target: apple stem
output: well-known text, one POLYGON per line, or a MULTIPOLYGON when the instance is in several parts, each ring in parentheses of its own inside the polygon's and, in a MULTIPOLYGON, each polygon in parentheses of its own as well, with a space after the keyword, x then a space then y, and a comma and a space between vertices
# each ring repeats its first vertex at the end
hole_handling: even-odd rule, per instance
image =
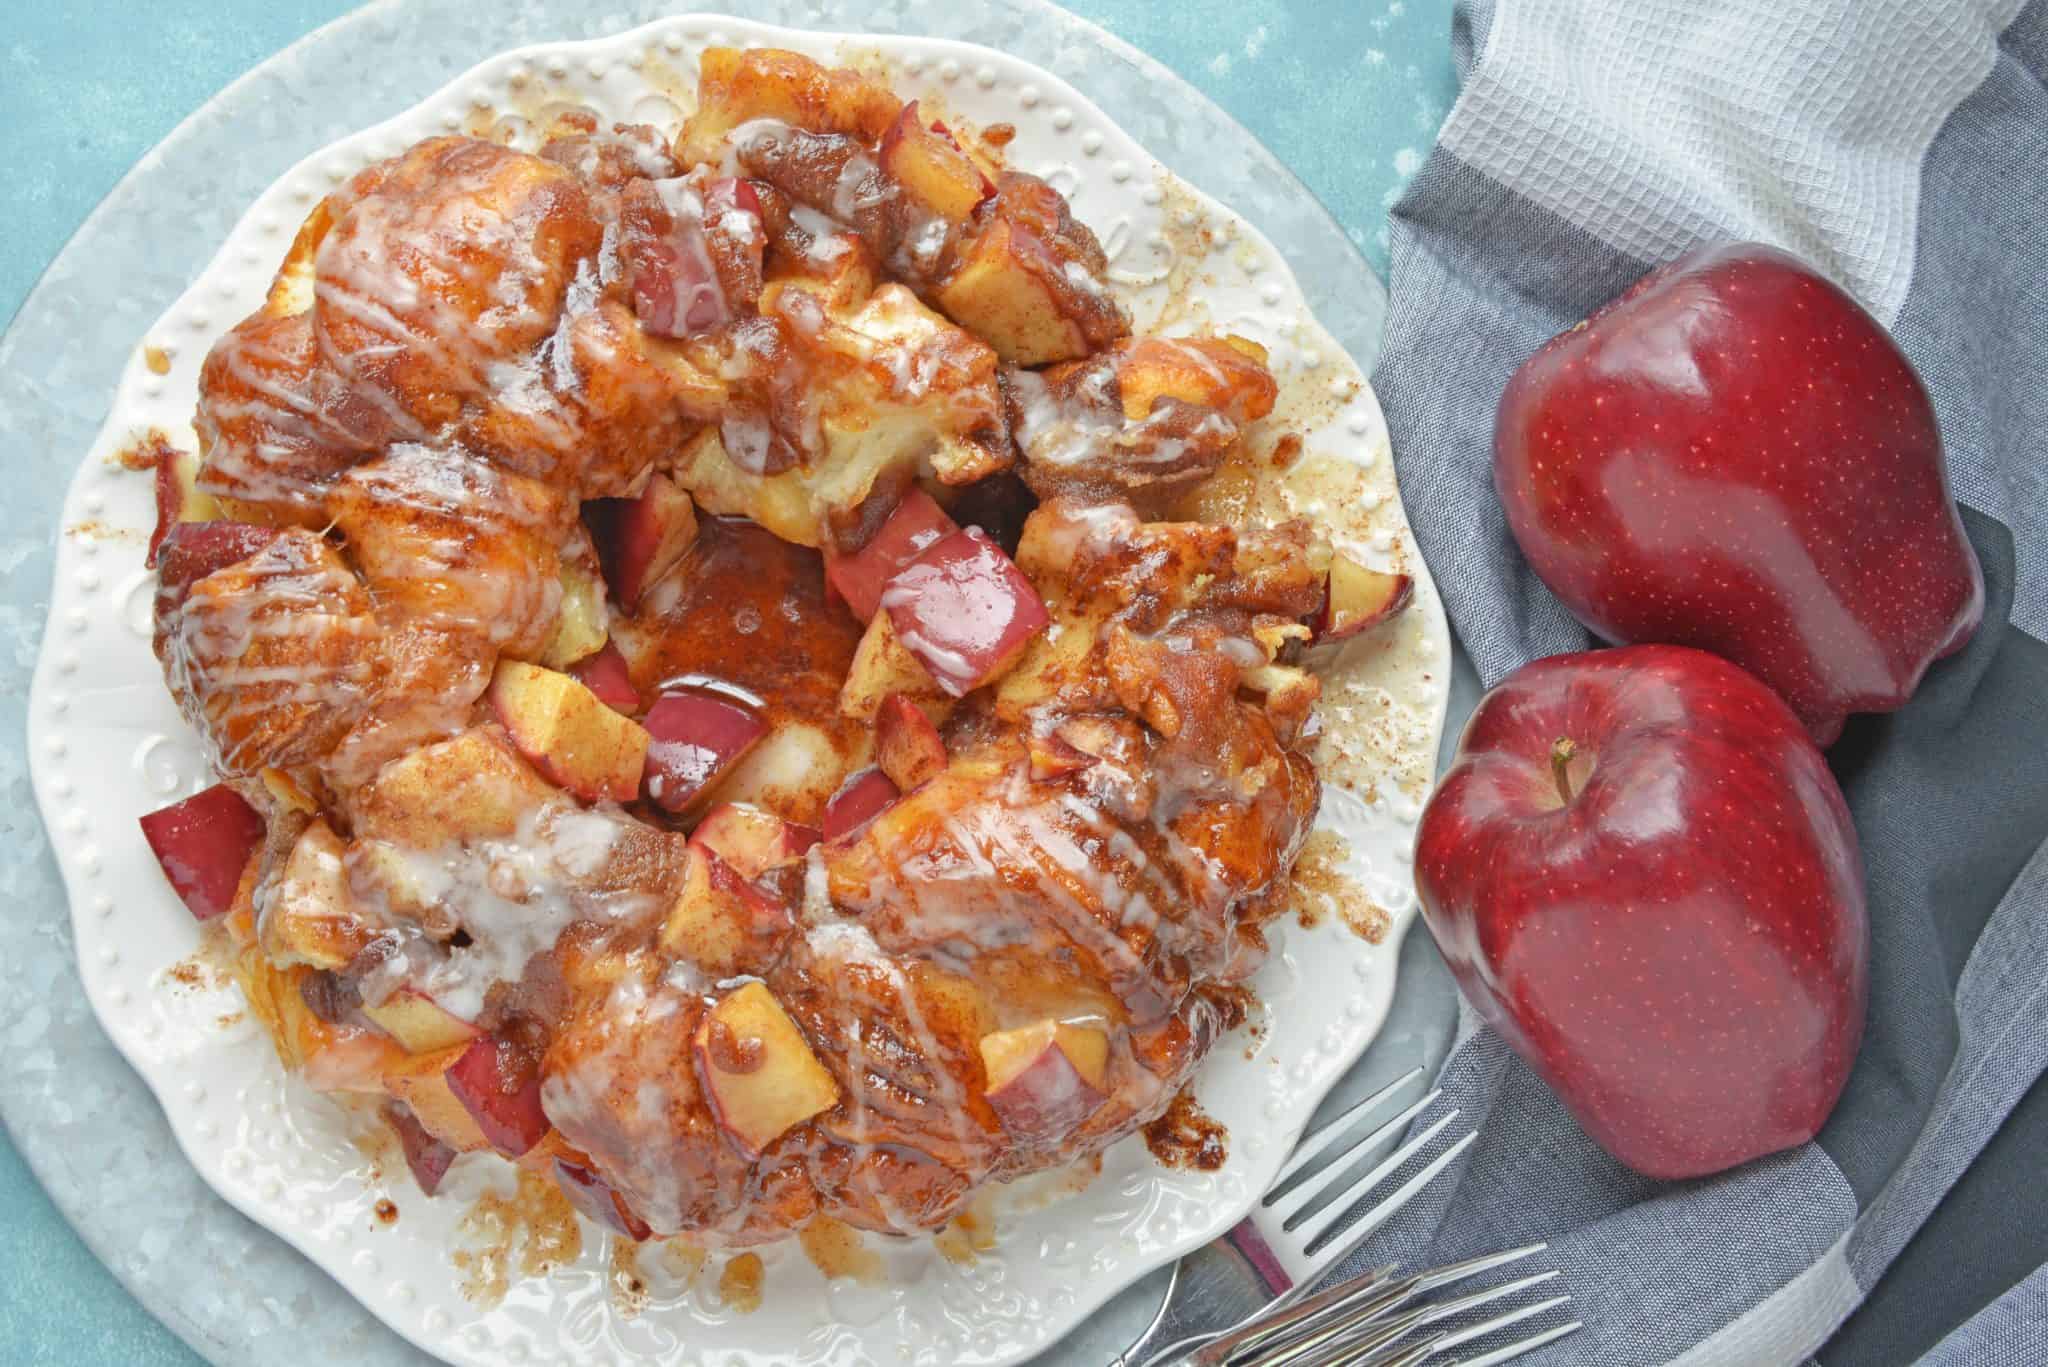
POLYGON ((1554 741, 1551 750, 1551 765, 1553 778, 1562 802, 1570 806, 1575 796, 1569 773, 1568 766, 1576 755, 1577 749, 1575 742, 1567 737, 1561 737, 1554 741))

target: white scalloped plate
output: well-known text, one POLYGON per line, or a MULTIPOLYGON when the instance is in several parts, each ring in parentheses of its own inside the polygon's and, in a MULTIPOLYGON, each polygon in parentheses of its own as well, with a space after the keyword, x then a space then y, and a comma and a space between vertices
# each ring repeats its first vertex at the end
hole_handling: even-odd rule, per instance
POLYGON ((70 897, 82 976, 99 1021, 160 1099, 183 1151, 224 1199, 304 1252, 403 1336, 452 1362, 1011 1363, 1040 1350, 1142 1274, 1223 1232, 1250 1208, 1323 1095, 1374 1038, 1392 999, 1399 942, 1415 911, 1407 852, 1434 763, 1449 677, 1448 628, 1398 502, 1382 416, 1356 365, 1311 318, 1286 264, 1256 229, 1168 175, 1088 101, 1051 74, 998 51, 943 40, 825 35, 692 14, 598 41, 522 49, 480 65, 404 115, 335 144, 294 167, 243 218, 203 275, 138 345, 103 429, 68 492, 50 616, 28 709, 34 784, 70 897), (490 1159, 463 1158, 435 1201, 364 1157, 339 1110, 285 1074, 230 985, 188 985, 171 974, 200 948, 198 931, 156 871, 135 819, 206 782, 200 745, 172 706, 148 644, 153 577, 141 563, 153 512, 149 478, 121 468, 116 453, 149 426, 188 444, 198 368, 210 342, 258 303, 303 214, 348 174, 423 137, 461 128, 519 138, 561 103, 589 105, 604 117, 675 124, 688 102, 699 51, 720 42, 791 47, 820 58, 884 66, 894 86, 979 125, 1014 124, 1013 163, 1053 180, 1108 246, 1116 284, 1143 331, 1219 326, 1267 344, 1283 386, 1282 415, 1314 451, 1343 454, 1358 471, 1348 488, 1299 490, 1286 506, 1321 517, 1356 556, 1416 575, 1416 601, 1393 628, 1350 650, 1325 708, 1356 772, 1379 777, 1329 794, 1323 819, 1349 842, 1348 874, 1389 916, 1384 936, 1370 944, 1330 917, 1313 929, 1275 925, 1275 952, 1255 983, 1267 1010, 1263 1034, 1226 1038, 1196 1080, 1200 1103, 1230 1131, 1229 1160, 1213 1174, 1160 1169, 1135 1139, 1116 1146, 1079 1194, 1011 1193, 998 1217, 997 1246, 964 1266, 937 1256, 926 1240, 889 1242, 884 1283, 825 1279, 792 1243, 768 1249, 765 1304, 749 1315, 722 1304, 711 1275, 682 1278, 653 1251, 637 1258, 642 1291, 628 1303, 615 1288, 612 1239, 586 1222, 582 1257, 541 1277, 518 1280, 495 1306, 473 1305, 451 1260, 464 1210, 507 1171, 490 1159), (401 1213, 389 1226, 373 1212, 388 1197, 401 1213))

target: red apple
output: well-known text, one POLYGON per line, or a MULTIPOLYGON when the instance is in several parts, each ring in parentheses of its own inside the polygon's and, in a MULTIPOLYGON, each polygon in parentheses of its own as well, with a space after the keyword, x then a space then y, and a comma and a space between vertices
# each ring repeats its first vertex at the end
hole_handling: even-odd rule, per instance
POLYGON ((1361 565, 1340 552, 1333 556, 1323 606, 1314 624, 1314 638, 1317 643, 1345 640, 1397 615, 1412 598, 1413 579, 1406 574, 1377 571, 1361 565))
POLYGON ((839 1088, 774 995, 758 980, 739 985, 703 1015, 693 1040, 693 1048, 715 1118, 743 1154, 754 1160, 787 1130, 836 1104, 839 1088))
POLYGON ((1867 941, 1862 864, 1847 806, 1820 752, 1782 700, 1750 674, 1717 656, 1686 647, 1651 645, 1553 657, 1522 667, 1483 698, 1418 829, 1415 870, 1425 918, 1467 998, 1554 1090, 1595 1140, 1629 1167, 1659 1179, 1703 1175, 1810 1140, 1833 1109, 1853 1063, 1864 1025, 1867 941))
POLYGON ((768 957, 775 938, 792 925, 791 909, 756 883, 750 881, 715 852, 693 841, 683 883, 658 936, 663 950, 687 959, 712 976, 722 978, 739 974, 768 957))
POLYGON ((568 671, 601 701, 618 712, 629 715, 639 710, 640 698, 631 681, 627 662, 615 643, 608 641, 599 651, 574 665, 568 671))
POLYGON ((942 125, 925 125, 915 99, 906 104, 879 143, 877 157, 882 169, 912 201, 929 213, 950 223, 964 224, 980 204, 995 194, 996 187, 942 125))
POLYGON ((1965 645, 1982 616, 1983 577, 1951 498, 1934 411, 1913 366, 1883 328, 1848 295, 1792 255, 1753 243, 1697 250, 1652 273, 1583 323, 1548 343, 1514 374, 1500 402, 1495 437, 1495 480, 1513 534, 1540 577, 1577 617, 1610 642, 1674 642, 1709 649, 1744 665, 1785 696, 1819 744, 1832 743, 1849 712, 1894 710, 1911 696, 1929 663, 1965 645))
POLYGON ((755 879, 772 869, 800 860, 822 838, 819 829, 790 822, 761 807, 746 803, 724 803, 709 811, 691 834, 690 842, 718 856, 744 879, 755 879))
POLYGON ((532 1053, 497 1035, 483 1035, 474 1040, 447 1070, 446 1079, 449 1089, 469 1112, 487 1142, 505 1157, 516 1158, 531 1150, 551 1129, 541 1103, 541 1083, 538 1059, 532 1053))
POLYGON ((876 752, 878 766, 899 791, 908 791, 920 786, 946 769, 949 757, 938 730, 922 710, 905 695, 896 692, 885 699, 876 715, 876 752))
POLYGON ((265 820, 228 784, 216 784, 201 793, 139 818, 143 834, 173 888, 197 920, 206 921, 230 910, 250 857, 265 836, 265 820))
POLYGON ((1003 551, 979 529, 969 528, 932 543, 888 581, 880 598, 898 637, 949 694, 957 698, 1003 674, 1050 621, 1043 602, 1030 582, 1003 551))
POLYGON ((147 546, 144 566, 155 567, 161 544, 172 528, 182 523, 199 523, 219 518, 219 506, 212 496, 197 489, 196 482, 200 461, 195 452, 159 444, 154 482, 158 519, 147 546))
POLYGON ((583 516, 602 563, 605 578, 620 606, 628 613, 635 611, 645 590, 668 573, 679 563, 696 539, 697 523, 690 495, 665 474, 653 473, 637 498, 595 499, 583 503, 583 516))
POLYGON ((978 1043, 986 1078, 986 1099, 1007 1131, 1027 1140, 1049 1140, 1065 1136, 1104 1101, 1108 1038, 1102 1029, 1048 1019, 1026 1027, 987 1034, 978 1043))
POLYGON ((590 1169, 563 1158, 555 1158, 554 1167, 558 1185, 573 1206, 586 1216, 637 1242, 651 1239, 653 1232, 650 1227, 635 1214, 616 1190, 590 1169))
POLYGON ((457 1151, 431 1134, 402 1101, 386 1102, 383 1113, 398 1139, 407 1164, 423 1194, 434 1196, 447 1170, 457 1155, 457 1151))
POLYGON ((429 996, 410 987, 402 987, 378 1004, 363 1007, 365 1016, 399 1042, 412 1055, 434 1054, 474 1040, 480 1032, 477 1027, 446 1010, 429 996))
POLYGON ((568 674, 517 661, 501 658, 486 695, 517 749, 548 778, 586 800, 630 801, 638 793, 650 750, 649 731, 605 705, 591 690, 568 674))
POLYGON ((899 571, 927 547, 960 529, 929 495, 912 486, 872 538, 857 551, 850 554, 828 553, 826 564, 827 584, 845 600, 850 610, 863 622, 871 621, 877 610, 885 584, 899 571))
POLYGON ((832 841, 855 832, 901 796, 897 785, 879 768, 870 767, 851 775, 828 802, 822 816, 822 833, 825 840, 832 841))
POLYGON ((734 700, 700 689, 669 692, 656 701, 643 722, 650 737, 643 785, 650 800, 667 811, 684 812, 692 808, 765 735, 766 725, 751 709, 734 700))

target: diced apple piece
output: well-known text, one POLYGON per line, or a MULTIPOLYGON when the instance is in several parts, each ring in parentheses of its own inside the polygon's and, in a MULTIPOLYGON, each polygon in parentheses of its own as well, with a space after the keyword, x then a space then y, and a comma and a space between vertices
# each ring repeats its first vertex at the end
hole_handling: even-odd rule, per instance
POLYGON ((635 611, 645 590, 675 568, 694 543, 697 533, 695 509, 689 494, 667 476, 656 471, 637 498, 589 500, 582 511, 603 562, 605 578, 621 607, 629 613, 635 611))
POLYGON ((1091 350, 1083 325, 1063 309, 1060 295, 1037 274, 1021 263, 1022 254, 1045 249, 1028 243, 1007 221, 991 220, 965 245, 959 265, 935 296, 946 315, 992 345, 1005 363, 1028 368, 1079 358, 1091 350))
POLYGON ((701 1020, 693 1043, 715 1116, 742 1153, 753 1160, 786 1131, 837 1104, 839 1088, 775 997, 760 982, 749 982, 721 999, 701 1020))
POLYGON ((926 548, 960 529, 928 494, 913 486, 902 498, 874 536, 860 550, 850 554, 827 553, 826 570, 828 582, 861 621, 874 619, 885 583, 926 548))
POLYGON ((393 1101, 386 1104, 382 1112, 398 1139, 408 1166, 423 1194, 430 1197, 435 1195, 444 1176, 457 1155, 456 1150, 432 1135, 402 1102, 393 1101))
POLYGON ((200 463, 197 453, 163 444, 159 446, 154 478, 157 510, 157 522, 147 546, 145 566, 156 566, 160 546, 173 527, 179 524, 208 522, 220 517, 220 508, 212 496, 196 489, 196 480, 200 463))
POLYGON ((947 752, 938 730, 920 708, 908 698, 899 693, 889 695, 878 711, 876 719, 876 748, 878 767, 900 791, 907 792, 921 786, 945 770, 948 762, 947 752))
POLYGON ((1002 675, 1050 621, 1037 590, 1002 550, 978 529, 969 528, 932 544, 887 582, 880 601, 901 640, 949 694, 958 697, 1002 675))
POLYGON ((751 709, 732 699, 701 690, 669 692, 656 701, 645 718, 645 730, 650 739, 646 754, 645 785, 648 798, 666 811, 688 812, 765 734, 765 725, 751 709))
MULTIPOLYGON (((349 859, 359 866, 375 842, 390 842, 402 848, 426 850, 450 842, 509 837, 532 808, 558 795, 558 789, 547 783, 493 728, 475 727, 448 739, 423 745, 384 765, 369 784, 357 792, 352 806, 356 842, 349 859)), ((411 881, 402 859, 386 870, 394 887, 411 881)))
POLYGON ((779 49, 707 47, 699 59, 698 103, 677 140, 675 155, 687 168, 719 161, 726 135, 739 125, 758 119, 773 119, 815 132, 848 134, 870 143, 883 136, 902 106, 886 86, 847 68, 828 68, 801 54, 779 49))
POLYGON ((893 695, 903 695, 927 704, 940 703, 950 707, 951 699, 926 667, 898 638, 889 613, 876 612, 861 640, 840 693, 840 712, 847 717, 873 721, 885 699, 893 695))
POLYGON ((1215 339, 1144 337, 1122 344, 1114 368, 1125 419, 1132 422, 1144 421, 1160 399, 1169 398, 1223 411, 1240 424, 1268 416, 1277 396, 1277 384, 1263 363, 1232 344, 1239 339, 1215 339))
POLYGON ((157 599, 158 613, 182 601, 187 590, 198 580, 256 555, 282 535, 278 529, 244 522, 214 521, 177 524, 170 528, 157 548, 156 563, 159 585, 157 599))
POLYGON ((538 1060, 506 1039, 482 1034, 469 1045, 446 1072, 447 1086, 459 1102, 468 1110, 486 1141, 502 1155, 515 1159, 530 1150, 551 1128, 541 1104, 541 1084, 538 1060))
POLYGON ((264 819, 228 784, 216 784, 200 793, 140 818, 142 833, 172 886, 197 920, 206 921, 229 911, 249 860, 266 835, 264 819))
POLYGON ((834 841, 857 831, 901 796, 897 786, 880 768, 867 768, 851 776, 828 803, 823 814, 822 832, 825 841, 834 841))
POLYGON ((449 1012, 430 997, 411 988, 401 988, 381 1003, 363 1008, 365 1015, 394 1038, 412 1055, 431 1054, 470 1042, 480 1033, 475 1026, 449 1012))
POLYGON ((516 661, 501 660, 488 691, 492 705, 516 747, 548 778, 586 800, 628 801, 637 795, 649 747, 649 731, 605 705, 590 689, 567 674, 516 661))
POLYGON ((632 683, 627 663, 615 643, 608 641, 599 651, 573 666, 569 672, 587 687, 605 704, 626 715, 636 712, 640 705, 640 698, 632 683))
POLYGON ((1028 738, 1027 745, 1031 778, 1036 781, 1054 781, 1085 769, 1100 762, 1099 757, 1085 752, 1055 733, 1041 734, 1034 731, 1028 738))
POLYGON ((318 819, 302 831, 268 893, 258 923, 258 938, 266 953, 280 965, 302 963, 318 969, 337 970, 346 966, 375 936, 368 919, 359 913, 350 894, 344 860, 345 846, 325 819, 318 819))
POLYGON ((819 829, 790 822, 763 808, 747 803, 724 803, 710 810, 691 834, 690 842, 716 855, 746 879, 758 878, 767 871, 800 860, 822 838, 819 829))
POLYGON ((432 1055, 401 1054, 385 1068, 383 1087, 390 1095, 406 1105, 414 1117, 434 1137, 459 1152, 480 1151, 491 1147, 468 1108, 459 1100, 449 1084, 448 1071, 468 1050, 465 1043, 432 1055))
POLYGON ((987 1080, 986 1098, 1007 1131, 1022 1138, 1045 1141, 1063 1136, 1087 1118, 1104 1099, 1108 1041, 1104 1030, 1047 1019, 1026 1027, 985 1035, 979 1043, 987 1080))
POLYGON ((882 140, 877 154, 882 169, 918 206, 949 223, 964 224, 981 203, 995 194, 995 185, 968 156, 951 133, 925 125, 915 99, 904 107, 882 140))
POLYGON ((816 826, 826 804, 847 773, 849 758, 836 731, 809 721, 785 718, 767 732, 758 744, 718 782, 714 796, 721 801, 752 803, 788 815, 788 819, 816 826))
POLYGON ((566 559, 562 563, 559 576, 562 587, 561 602, 555 628, 543 650, 540 663, 549 668, 567 670, 598 652, 609 640, 603 581, 582 565, 566 559))
POLYGON ((593 1170, 564 1158, 557 1157, 553 1165, 558 1185, 572 1205, 586 1216, 637 1242, 653 1238, 653 1230, 634 1213, 619 1194, 593 1170))
POLYGON ((1339 553, 1331 561, 1327 595, 1315 629, 1317 643, 1346 640, 1394 616, 1406 606, 1413 594, 1412 576, 1372 570, 1339 553))
POLYGON ((693 845, 683 884, 659 936, 664 951, 687 959, 709 974, 727 977, 742 971, 773 938, 793 922, 789 908, 743 876, 709 848, 693 845))

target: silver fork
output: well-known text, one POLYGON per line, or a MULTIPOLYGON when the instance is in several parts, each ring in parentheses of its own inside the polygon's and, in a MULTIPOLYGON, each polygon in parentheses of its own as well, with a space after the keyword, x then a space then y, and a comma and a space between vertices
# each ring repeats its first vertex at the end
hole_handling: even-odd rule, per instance
POLYGON ((1442 1094, 1433 1089, 1372 1129, 1353 1133, 1358 1124, 1422 1074, 1418 1067, 1380 1089, 1303 1139, 1254 1212, 1224 1234, 1177 1264, 1163 1304, 1149 1326, 1109 1367, 1132 1367, 1191 1351, 1248 1321, 1295 1304, 1441 1172, 1478 1136, 1468 1132, 1392 1192, 1369 1204, 1372 1193, 1456 1118, 1455 1109, 1436 1119, 1354 1180, 1343 1159, 1389 1141, 1442 1094), (1362 1212, 1355 1223, 1335 1232, 1353 1212, 1362 1212))

